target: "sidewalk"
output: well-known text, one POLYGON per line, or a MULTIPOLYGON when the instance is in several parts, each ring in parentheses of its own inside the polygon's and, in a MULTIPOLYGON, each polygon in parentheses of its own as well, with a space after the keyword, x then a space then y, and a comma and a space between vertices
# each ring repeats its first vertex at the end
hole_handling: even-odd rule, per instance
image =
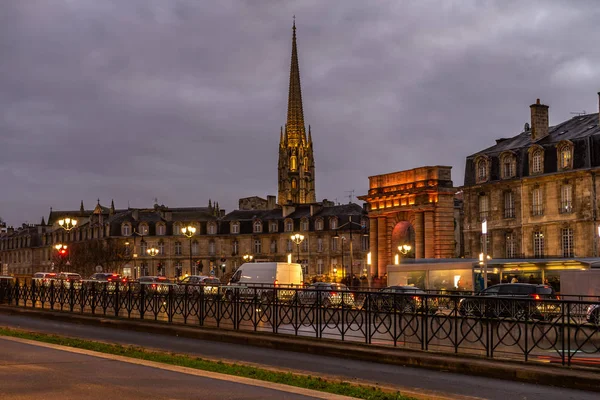
POLYGON ((581 367, 568 367, 497 360, 490 360, 473 357, 442 354, 331 340, 278 335, 263 333, 232 331, 220 329, 172 325, 166 323, 90 316, 71 313, 0 306, 0 312, 7 314, 18 314, 91 325, 102 326, 206 340, 233 343, 238 343, 267 348, 299 352, 396 365, 424 368, 439 371, 446 371, 469 375, 577 389, 600 392, 600 371, 581 367))

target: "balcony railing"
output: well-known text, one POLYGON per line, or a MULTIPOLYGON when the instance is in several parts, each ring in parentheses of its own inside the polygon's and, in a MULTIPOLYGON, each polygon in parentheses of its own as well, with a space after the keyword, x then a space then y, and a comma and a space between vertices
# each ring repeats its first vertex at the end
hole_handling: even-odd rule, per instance
POLYGON ((562 214, 568 214, 573 213, 573 209, 572 202, 570 201, 564 201, 566 202, 561 202, 559 209, 559 213, 562 214))
POLYGON ((504 218, 508 218, 507 219, 511 218, 515 218, 515 211, 514 207, 506 207, 504 210, 504 218))
POLYGON ((541 216, 544 214, 543 205, 532 205, 531 210, 532 216, 541 216))

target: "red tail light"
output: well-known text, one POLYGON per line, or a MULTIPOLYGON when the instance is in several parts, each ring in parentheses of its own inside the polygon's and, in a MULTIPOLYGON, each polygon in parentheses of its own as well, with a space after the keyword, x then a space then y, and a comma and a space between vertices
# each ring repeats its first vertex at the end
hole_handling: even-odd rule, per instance
POLYGON ((338 294, 335 292, 331 292, 330 294, 331 296, 335 296, 338 294))
POLYGON ((156 288, 157 285, 156 284, 152 284, 152 288, 156 288))
POLYGON ((530 296, 535 300, 540 300, 540 298, 539 294, 531 294, 530 296))
POLYGON ((278 286, 278 280, 275 280, 274 282, 274 286, 278 286))

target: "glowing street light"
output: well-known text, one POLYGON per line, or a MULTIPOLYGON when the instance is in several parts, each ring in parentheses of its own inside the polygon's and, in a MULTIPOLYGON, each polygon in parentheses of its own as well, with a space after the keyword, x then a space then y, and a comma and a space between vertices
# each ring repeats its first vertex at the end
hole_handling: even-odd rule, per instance
POLYGON ((154 257, 159 254, 159 249, 155 247, 152 247, 147 249, 147 254, 153 258, 152 266, 153 272, 155 267, 154 264, 154 257))
POLYGON ((253 256, 249 254, 245 254, 243 257, 244 261, 247 262, 251 262, 253 258, 253 256))
POLYGON ((196 228, 190 225, 182 228, 181 231, 189 240, 189 257, 190 271, 192 271, 192 275, 196 275, 196 266, 191 264, 193 263, 192 258, 192 238, 196 232, 196 228))
POLYGON ((76 219, 66 218, 64 219, 60 219, 58 222, 59 226, 67 231, 69 231, 73 229, 77 225, 77 221, 76 219))

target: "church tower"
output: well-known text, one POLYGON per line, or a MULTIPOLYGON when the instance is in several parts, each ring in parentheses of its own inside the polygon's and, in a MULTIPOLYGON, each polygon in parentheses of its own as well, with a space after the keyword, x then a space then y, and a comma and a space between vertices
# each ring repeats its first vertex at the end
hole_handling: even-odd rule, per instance
POLYGON ((315 184, 315 170, 311 130, 309 125, 307 137, 304 121, 296 40, 296 29, 294 21, 293 27, 292 48, 290 74, 287 122, 285 128, 281 128, 280 135, 278 173, 278 204, 283 205, 291 203, 296 204, 316 203, 315 184))

